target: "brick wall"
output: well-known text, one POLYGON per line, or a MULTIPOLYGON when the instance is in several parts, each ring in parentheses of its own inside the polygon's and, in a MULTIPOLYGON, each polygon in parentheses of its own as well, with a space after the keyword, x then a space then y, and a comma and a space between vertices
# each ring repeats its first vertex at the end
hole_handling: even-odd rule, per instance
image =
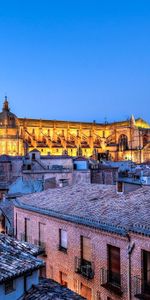
MULTIPOLYGON (((81 225, 74 224, 54 218, 23 210, 19 208, 15 208, 15 218, 17 212, 17 235, 18 239, 24 231, 24 218, 26 217, 30 219, 29 234, 31 243, 38 239, 38 222, 45 224, 45 237, 47 258, 45 256, 46 266, 46 272, 47 276, 59 282, 60 282, 60 272, 67 274, 68 287, 76 292, 80 293, 81 285, 82 284, 90 288, 92 293, 92 300, 98 300, 100 294, 102 300, 106 300, 109 297, 114 300, 127 300, 127 285, 128 263, 127 246, 128 248, 128 239, 114 234, 104 232, 81 225), (115 293, 110 292, 101 286, 100 281, 100 272, 101 268, 107 269, 107 246, 108 244, 116 246, 120 248, 121 262, 122 285, 123 293, 122 297, 118 297, 115 293), (80 235, 91 238, 92 252, 92 261, 94 262, 95 270, 95 274, 94 279, 90 280, 86 279, 79 274, 75 273, 75 257, 80 257, 80 235), (68 236, 68 249, 67 254, 59 250, 59 229, 67 230, 68 236)), ((131 281, 133 285, 134 275, 141 275, 141 248, 150 251, 150 247, 149 238, 143 236, 131 234, 131 243, 136 243, 131 257, 132 279, 131 281)), ((132 300, 138 299, 134 297, 134 284, 132 287, 132 300)), ((15 220, 14 224, 16 224, 15 220)))

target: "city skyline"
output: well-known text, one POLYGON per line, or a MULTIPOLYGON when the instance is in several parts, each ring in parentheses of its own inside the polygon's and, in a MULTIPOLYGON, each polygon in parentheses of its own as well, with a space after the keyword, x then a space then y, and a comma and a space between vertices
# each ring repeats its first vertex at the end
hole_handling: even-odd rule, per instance
POLYGON ((149 110, 149 97, 150 61, 149 54, 150 40, 149 36, 150 26, 150 4, 146 1, 127 1, 120 3, 120 1, 108 1, 104 3, 100 1, 65 1, 46 2, 36 1, 27 1, 23 3, 7 1, 1 4, 0 21, 0 35, 1 39, 0 58, 1 69, 0 76, 0 89, 1 107, 5 94, 7 94, 11 109, 18 117, 25 117, 46 119, 91 122, 95 119, 97 123, 125 120, 133 114, 136 118, 141 117, 150 123, 149 110))

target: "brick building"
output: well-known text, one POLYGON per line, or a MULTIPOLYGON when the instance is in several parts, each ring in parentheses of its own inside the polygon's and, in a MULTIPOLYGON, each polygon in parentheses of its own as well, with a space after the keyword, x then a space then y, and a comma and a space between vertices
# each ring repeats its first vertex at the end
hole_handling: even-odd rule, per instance
POLYGON ((116 186, 111 186, 82 184, 47 191, 26 196, 16 200, 14 216, 15 232, 17 238, 41 245, 45 247, 46 276, 53 279, 90 300, 125 300, 150 299, 150 216, 149 203, 150 191, 149 187, 143 187, 136 191, 125 194, 116 192, 116 186))

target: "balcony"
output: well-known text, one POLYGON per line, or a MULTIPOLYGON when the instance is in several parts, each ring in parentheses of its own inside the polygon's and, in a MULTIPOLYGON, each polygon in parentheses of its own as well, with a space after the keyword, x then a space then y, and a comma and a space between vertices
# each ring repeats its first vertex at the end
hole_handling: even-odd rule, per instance
POLYGON ((149 282, 144 280, 139 276, 135 276, 133 281, 134 291, 134 296, 139 299, 145 300, 149 300, 150 298, 150 280, 149 282))
POLYGON ((93 262, 90 262, 77 257, 75 257, 75 272, 79 274, 80 274, 87 279, 93 279, 94 277, 94 266, 93 262))
POLYGON ((47 257, 46 250, 46 243, 38 240, 34 240, 34 244, 38 246, 39 246, 40 249, 43 256, 46 257, 47 257))
POLYGON ((121 296, 123 293, 122 289, 121 284, 122 277, 120 273, 116 273, 112 272, 109 270, 102 268, 100 274, 100 280, 101 286, 105 288, 111 292, 112 292, 118 295, 119 296, 121 296))

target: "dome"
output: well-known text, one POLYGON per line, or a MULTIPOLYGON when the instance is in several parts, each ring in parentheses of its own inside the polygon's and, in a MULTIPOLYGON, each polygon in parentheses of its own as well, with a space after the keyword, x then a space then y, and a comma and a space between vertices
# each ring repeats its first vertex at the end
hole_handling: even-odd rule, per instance
POLYGON ((10 111, 9 104, 6 96, 5 99, 5 100, 3 104, 3 109, 1 113, 0 114, 0 127, 3 126, 5 126, 12 127, 12 128, 17 126, 16 123, 17 118, 16 115, 11 112, 10 111))

